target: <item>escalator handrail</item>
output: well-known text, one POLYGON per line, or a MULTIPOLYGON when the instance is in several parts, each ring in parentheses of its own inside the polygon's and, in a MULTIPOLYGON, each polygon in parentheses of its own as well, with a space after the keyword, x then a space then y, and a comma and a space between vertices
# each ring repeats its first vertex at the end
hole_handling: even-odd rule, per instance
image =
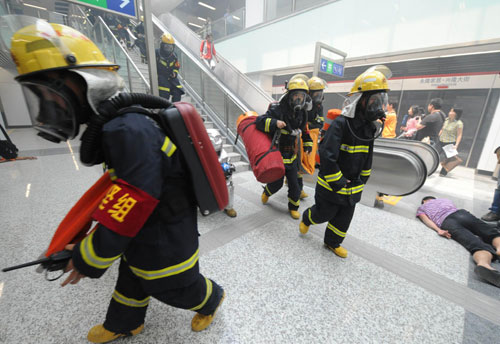
MULTIPOLYGON (((400 156, 405 155, 411 158, 406 160, 410 160, 412 158, 417 161, 421 167, 423 171, 423 175, 420 179, 420 182, 417 187, 405 193, 400 194, 396 194, 392 191, 391 195, 398 196, 406 196, 412 194, 417 191, 425 184, 427 177, 427 169, 426 165, 421 157, 417 154, 410 150, 400 147, 374 147, 374 162, 376 158, 376 155, 381 153, 385 154, 394 155, 398 155, 400 156)), ((382 190, 376 190, 379 192, 385 192, 382 190)), ((377 188, 376 186, 373 187, 377 188)))
POLYGON ((400 140, 379 138, 375 141, 375 145, 387 147, 405 147, 409 150, 420 156, 425 164, 426 160, 421 157, 418 152, 407 147, 410 146, 417 147, 419 150, 422 149, 428 152, 432 155, 432 165, 426 166, 427 168, 428 176, 432 175, 437 169, 439 165, 439 154, 435 148, 425 143, 419 141, 405 140, 400 140))
MULTIPOLYGON (((266 108, 268 104, 273 101, 273 98, 266 93, 262 88, 257 85, 249 78, 245 74, 240 71, 223 57, 218 55, 219 60, 223 62, 225 67, 229 68, 230 72, 236 74, 240 80, 241 80, 245 83, 244 87, 248 87, 259 94, 263 103, 266 108)), ((177 18, 170 13, 162 14, 161 19, 168 23, 172 23, 169 25, 175 25, 175 27, 182 27, 190 37, 196 41, 198 46, 200 45, 202 40, 195 32, 191 30, 183 23, 177 18)), ((246 103, 249 108, 251 108, 250 104, 242 97, 242 101, 246 103)), ((194 52, 191 48, 187 47, 192 53, 198 53, 197 49, 194 52)))
POLYGON ((168 29, 157 17, 153 15, 153 24, 162 32, 166 32, 172 35, 175 41, 176 41, 176 45, 184 54, 188 56, 190 60, 208 76, 215 84, 222 89, 224 94, 226 95, 235 103, 245 112, 249 111, 250 107, 241 101, 238 97, 213 75, 207 66, 199 59, 193 56, 193 53, 180 42, 175 35, 171 33, 168 29))

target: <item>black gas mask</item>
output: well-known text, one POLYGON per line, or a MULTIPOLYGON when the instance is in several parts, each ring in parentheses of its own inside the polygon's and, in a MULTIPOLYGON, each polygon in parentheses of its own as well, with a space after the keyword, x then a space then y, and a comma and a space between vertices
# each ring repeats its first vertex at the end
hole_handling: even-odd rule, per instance
POLYGON ((360 113, 361 118, 366 121, 373 122, 385 118, 385 113, 387 109, 388 97, 386 92, 378 92, 376 93, 366 93, 360 101, 361 104, 357 104, 362 106, 360 113))
POLYGON ((297 112, 303 109, 306 103, 306 98, 307 94, 305 90, 293 90, 289 93, 289 97, 288 101, 290 106, 293 110, 295 112, 297 112))
POLYGON ((174 50, 174 46, 173 44, 169 44, 165 43, 162 42, 160 46, 160 52, 163 57, 167 57, 172 54, 174 50))

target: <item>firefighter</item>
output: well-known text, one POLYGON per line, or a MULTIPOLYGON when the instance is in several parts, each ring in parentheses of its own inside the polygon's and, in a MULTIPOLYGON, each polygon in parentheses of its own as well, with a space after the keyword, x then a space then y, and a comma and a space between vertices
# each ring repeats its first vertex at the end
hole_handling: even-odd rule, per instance
MULTIPOLYGON (((178 149, 156 122, 140 113, 141 107, 135 106, 112 117, 103 116, 102 105, 119 104, 108 100, 124 88, 124 82, 117 72, 118 66, 108 61, 94 43, 78 31, 64 25, 50 24, 37 18, 10 16, 0 19, 9 21, 6 27, 15 28, 11 41, 10 52, 20 74, 15 79, 35 96, 29 107, 31 117, 40 136, 53 142, 65 141, 77 137, 81 123, 88 125, 81 138, 80 159, 87 166, 105 163, 114 177, 112 186, 93 214, 93 219, 99 223, 95 231, 76 245, 67 245, 65 249, 72 250, 72 258, 65 269, 70 274, 61 285, 76 284, 83 277, 100 278, 116 260, 120 261, 119 274, 104 323, 93 327, 88 334, 88 340, 94 343, 104 343, 120 337, 137 335, 143 330, 146 311, 151 297, 174 307, 195 311, 191 324, 192 330, 201 331, 211 323, 217 309, 224 298, 224 291, 218 284, 200 274, 196 203, 184 161, 178 149)), ((141 95, 136 98, 152 99, 169 103, 158 97, 141 95)))
POLYGON ((180 67, 180 64, 174 51, 175 45, 174 38, 169 33, 164 33, 161 38, 160 48, 156 50, 156 55, 159 91, 160 96, 170 101, 170 96, 172 96, 172 102, 177 102, 181 100, 181 97, 184 93, 183 88, 178 79, 178 75, 180 67))
MULTIPOLYGON (((288 209, 293 219, 300 219, 300 214, 298 210, 300 202, 300 189, 298 179, 299 163, 301 162, 297 158, 300 145, 303 145, 305 153, 310 153, 312 149, 312 142, 307 131, 307 113, 305 109, 308 89, 306 81, 298 78, 287 83, 287 93, 276 103, 271 103, 267 112, 257 118, 256 123, 257 129, 278 137, 278 146, 281 153, 285 167, 285 173, 288 183, 288 209)), ((261 196, 261 200, 263 204, 267 203, 270 197, 283 187, 284 177, 266 185, 261 196)))
POLYGON ((145 37, 144 24, 144 17, 142 16, 141 15, 139 24, 135 26, 134 31, 137 37, 135 41, 132 46, 132 49, 135 45, 139 48, 141 57, 141 62, 147 64, 147 54, 145 37))
MULTIPOLYGON (((326 81, 318 77, 312 77, 307 80, 309 90, 309 94, 312 103, 311 110, 307 111, 308 119, 308 125, 309 133, 311 137, 313 146, 312 147, 313 154, 315 154, 317 148, 320 130, 323 126, 324 122, 323 106, 322 103, 324 99, 324 90, 326 86, 326 81)), ((302 173, 299 173, 299 185, 301 190, 300 199, 308 198, 308 194, 303 189, 303 180, 302 173)), ((312 168, 312 173, 314 173, 315 157, 306 157, 309 161, 309 168, 312 168)))
POLYGON ((307 234, 310 225, 328 222, 325 230, 324 241, 325 245, 337 255, 343 258, 347 258, 347 250, 340 245, 345 237, 354 213, 356 203, 360 201, 363 188, 370 176, 373 152, 373 142, 376 136, 377 120, 384 119, 388 98, 386 93, 389 89, 387 80, 390 76, 390 70, 384 66, 374 66, 357 77, 351 90, 344 103, 342 115, 333 121, 320 144, 320 159, 321 163, 315 190, 315 204, 303 212, 301 222, 299 226, 300 233, 307 234))

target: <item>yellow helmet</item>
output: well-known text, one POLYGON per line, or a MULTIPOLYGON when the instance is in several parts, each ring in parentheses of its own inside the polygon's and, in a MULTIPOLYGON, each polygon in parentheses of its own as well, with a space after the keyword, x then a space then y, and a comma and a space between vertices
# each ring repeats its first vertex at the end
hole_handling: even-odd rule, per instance
POLYGON ((389 89, 386 76, 382 72, 375 70, 368 70, 360 75, 356 78, 352 87, 349 94, 360 93, 370 91, 383 90, 388 91, 389 89))
POLYGON ((309 91, 309 89, 306 81, 301 78, 292 79, 288 82, 287 86, 287 90, 289 91, 298 90, 303 90, 307 92, 309 91))
POLYGON ((117 70, 119 66, 108 61, 97 46, 87 37, 74 29, 64 25, 49 23, 39 20, 36 25, 29 25, 15 32, 12 37, 10 51, 19 73, 19 78, 31 73, 60 69, 70 69, 88 67, 96 67, 117 70))
POLYGON ((171 34, 167 33, 164 33, 161 37, 161 39, 162 43, 171 44, 175 44, 175 41, 171 34))
POLYGON ((324 90, 326 87, 326 81, 318 77, 312 77, 307 81, 308 85, 310 91, 324 90))
POLYGON ((306 82, 308 81, 309 77, 307 75, 303 74, 297 74, 293 76, 292 76, 290 80, 288 81, 291 82, 297 79, 301 79, 305 81, 306 82))

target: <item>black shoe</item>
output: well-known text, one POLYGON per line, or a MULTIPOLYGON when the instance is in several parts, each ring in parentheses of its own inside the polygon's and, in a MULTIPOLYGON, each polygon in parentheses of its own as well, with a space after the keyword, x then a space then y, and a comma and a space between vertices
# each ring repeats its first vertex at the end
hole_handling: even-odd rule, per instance
POLYGON ((439 175, 443 177, 447 175, 448 172, 446 171, 444 167, 443 167, 440 172, 439 175))
POLYGON ((476 266, 474 270, 475 273, 482 279, 486 281, 495 286, 500 287, 500 272, 493 270, 488 269, 482 266, 476 266))
POLYGON ((480 218, 484 221, 492 222, 495 221, 499 221, 500 219, 500 215, 494 212, 491 211, 480 218))

